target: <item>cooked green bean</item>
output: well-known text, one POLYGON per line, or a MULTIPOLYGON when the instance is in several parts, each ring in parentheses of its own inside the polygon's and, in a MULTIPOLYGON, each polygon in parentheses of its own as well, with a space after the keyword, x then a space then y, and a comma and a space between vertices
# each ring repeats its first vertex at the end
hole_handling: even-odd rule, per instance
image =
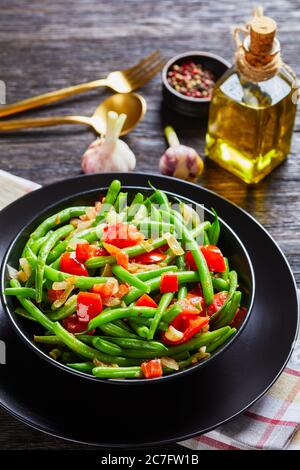
POLYGON ((162 317, 162 321, 168 324, 173 321, 178 314, 182 311, 182 307, 178 304, 175 303, 175 304, 171 306, 168 310, 166 310, 162 317))
POLYGON ((210 243, 210 244, 215 245, 217 245, 219 239, 220 231, 220 225, 219 221, 218 216, 215 210, 212 207, 212 211, 214 214, 214 220, 211 226, 208 230, 207 232, 210 243))
POLYGON ((225 279, 221 278, 212 277, 212 283, 214 288, 218 291, 225 291, 229 290, 229 284, 225 279))
POLYGON ((89 322, 88 327, 89 331, 104 324, 115 320, 121 318, 128 318, 132 316, 148 316, 146 317, 152 316, 156 313, 156 309, 149 307, 127 307, 125 308, 121 308, 109 309, 105 310, 98 315, 89 322))
POLYGON ((41 247, 39 251, 37 260, 36 279, 36 300, 39 304, 42 300, 43 279, 46 262, 49 253, 52 248, 56 243, 60 239, 65 237, 74 230, 73 226, 69 224, 58 229, 50 234, 45 241, 41 247))
POLYGON ((149 332, 149 328, 145 325, 138 324, 138 323, 134 321, 137 318, 132 318, 128 320, 128 321, 131 327, 139 337, 148 339, 147 338, 149 332))
POLYGON ((235 328, 231 328, 222 335, 217 339, 211 343, 207 346, 206 350, 208 353, 212 353, 214 350, 218 348, 223 344, 232 336, 235 334, 236 334, 237 330, 235 328))
POLYGON ((227 331, 231 329, 228 325, 224 327, 219 329, 211 332, 207 332, 202 334, 198 337, 192 339, 185 343, 175 346, 169 346, 166 356, 172 356, 178 353, 185 351, 191 351, 198 350, 199 348, 207 345, 218 338, 227 331))
POLYGON ((118 368, 110 367, 95 367, 92 371, 93 375, 99 378, 115 379, 124 378, 141 378, 142 376, 141 368, 139 367, 116 367, 118 368))
POLYGON ((158 307, 150 327, 149 333, 147 338, 148 340, 152 340, 153 338, 159 323, 161 320, 164 313, 168 307, 174 296, 174 293, 164 293, 161 297, 158 307))
POLYGON ((113 180, 108 189, 102 206, 99 213, 96 218, 95 224, 97 224, 105 219, 109 211, 114 204, 116 200, 121 188, 121 184, 119 180, 113 180))
POLYGON ((61 320, 68 317, 76 311, 77 303, 77 296, 73 296, 67 300, 63 306, 52 312, 48 314, 49 319, 53 321, 56 321, 61 320))
POLYGON ((177 266, 166 266, 164 267, 163 267, 156 269, 150 271, 142 272, 134 274, 134 276, 143 281, 147 281, 156 277, 160 276, 165 272, 173 272, 177 271, 177 266))
POLYGON ((57 348, 52 349, 49 353, 49 356, 55 360, 58 360, 61 355, 62 355, 62 351, 59 349, 57 348))
POLYGON ((122 338, 116 338, 112 337, 107 339, 124 349, 133 349, 139 351, 147 351, 145 350, 164 353, 167 352, 167 347, 163 344, 157 341, 146 341, 138 339, 122 338))
MULTIPOLYGON (((24 298, 20 296, 16 296, 18 300, 20 303, 29 314, 31 316, 43 326, 48 330, 52 330, 53 323, 51 322, 45 314, 28 299, 24 298)), ((15 279, 11 279, 10 283, 11 287, 16 288, 17 288, 21 287, 19 282, 15 279)))
POLYGON ((106 283, 111 277, 96 277, 80 276, 76 276, 59 271, 49 266, 45 266, 45 274, 46 278, 54 282, 59 282, 63 281, 68 278, 72 278, 72 283, 77 287, 81 289, 90 289, 96 284, 106 283))
POLYGON ((219 328, 228 324, 232 321, 238 308, 240 304, 241 298, 242 295, 240 291, 235 291, 232 296, 232 298, 216 321, 214 325, 214 328, 219 328))
POLYGON ((14 287, 16 288, 11 287, 9 288, 7 288, 4 290, 4 294, 8 296, 18 296, 22 297, 31 298, 35 299, 36 295, 36 293, 35 289, 26 287, 14 287))
POLYGON ((187 294, 187 288, 184 284, 183 286, 180 286, 178 291, 177 298, 178 300, 182 300, 186 298, 187 294))
POLYGON ((93 363, 91 362, 81 362, 79 363, 67 363, 66 365, 71 368, 81 372, 88 373, 92 373, 92 371, 95 367, 93 363))
POLYGON ((190 232, 186 228, 185 226, 178 217, 176 212, 172 211, 173 219, 176 231, 182 234, 183 238, 188 245, 189 249, 193 255, 196 266, 197 266, 199 277, 203 291, 203 294, 205 299, 206 305, 210 305, 213 301, 214 295, 213 287, 210 274, 207 265, 206 261, 197 243, 190 232))
POLYGON ((230 284, 227 297, 225 301, 218 311, 213 314, 210 318, 210 322, 214 322, 219 317, 221 313, 225 308, 227 304, 228 304, 237 288, 238 284, 237 277, 237 273, 234 271, 230 271, 228 276, 228 280, 230 284))
POLYGON ((92 343, 95 348, 104 353, 114 356, 121 355, 122 351, 122 350, 118 345, 111 342, 106 339, 98 337, 94 337, 92 343))
POLYGON ((96 359, 102 362, 108 363, 108 364, 112 363, 122 365, 134 365, 138 362, 122 357, 108 355, 97 350, 85 344, 79 340, 72 334, 65 330, 62 325, 58 322, 53 322, 53 330, 57 337, 67 346, 73 351, 79 355, 86 358, 91 360, 96 359))
POLYGON ((112 267, 112 271, 115 276, 120 279, 124 282, 129 284, 130 285, 135 287, 144 293, 149 293, 151 288, 140 279, 131 274, 125 269, 122 266, 116 265, 112 267))
POLYGON ((81 206, 79 207, 71 207, 63 210, 49 217, 42 222, 35 230, 32 234, 29 241, 34 241, 42 237, 53 228, 71 219, 71 218, 80 216, 84 214, 89 206, 81 206))

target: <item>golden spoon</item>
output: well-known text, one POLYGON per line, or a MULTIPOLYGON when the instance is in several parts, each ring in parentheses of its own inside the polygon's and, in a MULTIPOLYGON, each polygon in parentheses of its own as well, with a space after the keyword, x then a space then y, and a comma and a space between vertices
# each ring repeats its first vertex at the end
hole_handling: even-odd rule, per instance
POLYGON ((9 121, 0 120, 0 132, 29 128, 53 126, 64 124, 81 124, 91 126, 97 134, 105 134, 107 114, 110 111, 116 111, 118 114, 125 113, 127 116, 121 135, 125 135, 133 129, 143 117, 146 111, 146 100, 141 96, 134 93, 129 93, 127 94, 114 94, 103 101, 97 108, 91 117, 73 115, 57 117, 51 117, 28 119, 9 120, 9 121))

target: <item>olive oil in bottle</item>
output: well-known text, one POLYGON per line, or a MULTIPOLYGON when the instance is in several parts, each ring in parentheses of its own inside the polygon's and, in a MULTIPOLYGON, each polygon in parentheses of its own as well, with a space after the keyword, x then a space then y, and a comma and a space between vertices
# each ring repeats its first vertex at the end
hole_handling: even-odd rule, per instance
POLYGON ((257 183, 268 174, 280 163, 286 158, 289 152, 296 111, 296 105, 293 101, 292 96, 294 92, 293 85, 294 77, 291 69, 281 65, 279 53, 280 49, 279 42, 275 39, 276 23, 269 18, 262 16, 252 18, 249 27, 250 31, 236 55, 236 63, 220 80, 215 87, 210 107, 208 130, 206 137, 206 152, 209 157, 247 183, 257 183))

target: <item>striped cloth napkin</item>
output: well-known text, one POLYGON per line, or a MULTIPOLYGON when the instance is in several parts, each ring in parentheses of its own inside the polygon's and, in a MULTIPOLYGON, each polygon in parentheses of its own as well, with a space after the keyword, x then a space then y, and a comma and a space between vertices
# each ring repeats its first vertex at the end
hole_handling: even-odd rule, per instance
MULTIPOLYGON (((192 439, 180 442, 181 445, 191 449, 202 450, 227 450, 276 449, 300 450, 300 336, 299 334, 293 353, 287 366, 280 377, 265 396, 243 414, 211 432, 192 439)), ((0 170, 0 209, 19 197, 31 191, 40 187, 40 185, 0 170)))

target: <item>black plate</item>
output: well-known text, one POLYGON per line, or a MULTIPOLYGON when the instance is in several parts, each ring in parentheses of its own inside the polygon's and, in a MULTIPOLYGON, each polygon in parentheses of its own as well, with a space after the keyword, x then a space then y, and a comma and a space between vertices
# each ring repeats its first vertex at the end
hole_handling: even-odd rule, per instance
MULTIPOLYGON (((206 367, 193 374, 171 381, 146 387, 130 387, 91 382, 73 376, 53 367, 32 353, 20 340, 11 327, 4 313, 0 310, 0 339, 5 341, 7 349, 7 365, 1 367, 0 402, 5 409, 29 425, 59 437, 90 444, 108 447, 133 447, 149 445, 165 444, 185 439, 210 430, 239 414, 264 394, 280 374, 290 355, 297 331, 298 321, 298 304, 296 286, 288 263, 279 248, 263 228, 252 218, 243 211, 215 194, 197 186, 174 179, 151 175, 152 184, 204 204, 208 207, 213 206, 239 236, 246 247, 253 263, 256 279, 256 290, 255 303, 248 323, 238 339, 231 347, 206 367)), ((115 175, 94 175, 57 183, 25 196, 2 211, 0 218, 1 233, 0 252, 2 257, 16 234, 33 216, 58 200, 69 196, 78 191, 86 191, 107 185, 115 175)), ((138 174, 119 174, 118 178, 127 186, 146 186, 150 175, 138 174)))
MULTIPOLYGON (((230 265, 239 275, 239 288, 242 293, 241 307, 245 309, 247 315, 238 327, 238 332, 234 335, 204 361, 172 374, 166 375, 156 379, 152 379, 150 383, 166 381, 194 372, 209 365, 218 355, 223 353, 233 342, 237 341, 251 314, 255 292, 255 283, 253 269, 251 262, 245 248, 237 236, 227 224, 220 218, 221 233, 218 245, 230 260, 230 265)), ((7 264, 11 266, 17 266, 26 242, 29 236, 44 219, 67 207, 93 204, 99 197, 99 193, 105 193, 107 188, 103 186, 93 191, 78 192, 50 207, 45 206, 42 214, 37 214, 33 221, 23 227, 11 244, 8 250, 1 267, 1 275, 0 288, 1 292, 8 284, 8 273, 6 268, 7 264)), ((33 340, 34 334, 43 334, 44 328, 19 316, 15 311, 19 304, 15 297, 9 296, 5 297, 0 294, 5 311, 9 314, 12 324, 21 338, 33 351, 56 367, 60 367, 68 373, 91 380, 104 383, 117 381, 118 385, 124 384, 129 385, 144 384, 149 385, 149 379, 133 379, 129 380, 123 379, 100 379, 88 374, 77 371, 51 358, 41 344, 37 344, 33 340)), ((140 186, 134 188, 127 186, 122 186, 128 193, 130 199, 137 191, 142 191, 146 197, 153 193, 152 189, 140 186)), ((201 206, 199 216, 204 220, 214 221, 214 215, 208 208, 201 206)), ((188 204, 195 205, 194 201, 181 197, 188 204)), ((175 195, 168 191, 170 202, 175 195)), ((177 201, 173 200, 176 205, 177 201)))

